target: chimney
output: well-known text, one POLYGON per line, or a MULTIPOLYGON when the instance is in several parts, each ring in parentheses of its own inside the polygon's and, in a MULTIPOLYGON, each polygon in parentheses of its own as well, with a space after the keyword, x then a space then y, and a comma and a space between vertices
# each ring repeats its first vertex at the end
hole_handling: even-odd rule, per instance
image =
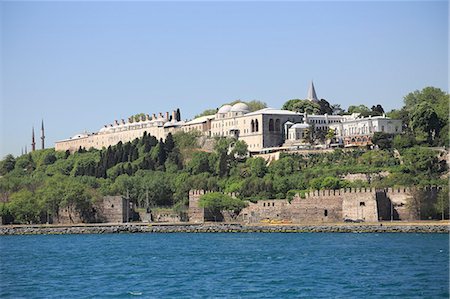
POLYGON ((154 112, 152 115, 152 120, 156 120, 156 115, 154 112))
POLYGON ((169 120, 169 112, 166 112, 165 115, 165 119, 168 120, 169 120))
POLYGON ((124 125, 125 124, 125 120, 123 119, 121 119, 121 123, 124 125))
POLYGON ((163 115, 160 111, 159 113, 159 117, 157 118, 163 118, 163 115))
POLYGON ((149 121, 150 119, 150 118, 149 114, 144 115, 146 116, 146 120, 149 121))
POLYGON ((118 126, 119 124, 118 120, 115 120, 114 123, 115 126, 118 126))
POLYGON ((172 119, 174 122, 177 121, 177 114, 176 110, 173 110, 172 113, 172 119))

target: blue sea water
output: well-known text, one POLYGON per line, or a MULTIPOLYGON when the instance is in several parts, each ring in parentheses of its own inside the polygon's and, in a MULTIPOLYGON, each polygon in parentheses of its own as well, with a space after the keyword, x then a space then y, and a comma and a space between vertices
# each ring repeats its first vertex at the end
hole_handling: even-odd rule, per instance
POLYGON ((449 236, 445 234, 275 234, 256 233, 222 234, 133 234, 0 236, 1 267, 0 272, 0 298, 211 298, 297 298, 301 297, 318 298, 449 298, 449 236))

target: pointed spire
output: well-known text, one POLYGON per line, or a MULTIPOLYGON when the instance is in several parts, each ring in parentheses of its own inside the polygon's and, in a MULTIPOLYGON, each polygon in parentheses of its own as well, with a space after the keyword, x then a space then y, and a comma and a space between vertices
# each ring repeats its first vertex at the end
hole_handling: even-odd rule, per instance
POLYGON ((27 146, 25 146, 25 154, 28 154, 27 150, 27 146))
POLYGON ((41 127, 41 149, 44 149, 45 147, 45 138, 44 123, 42 118, 41 127))
POLYGON ((32 128, 32 140, 31 145, 32 151, 35 151, 35 143, 36 145, 35 141, 35 137, 34 126, 32 128))
POLYGON ((312 80, 311 83, 309 87, 307 99, 310 101, 315 102, 319 102, 318 98, 317 97, 313 82, 312 80))

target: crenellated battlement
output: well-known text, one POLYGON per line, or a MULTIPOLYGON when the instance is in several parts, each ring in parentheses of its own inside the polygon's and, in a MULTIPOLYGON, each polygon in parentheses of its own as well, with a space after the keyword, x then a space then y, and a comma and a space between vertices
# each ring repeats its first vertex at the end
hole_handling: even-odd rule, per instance
POLYGON ((305 191, 305 196, 306 198, 319 197, 327 197, 338 196, 340 197, 347 194, 354 194, 358 193, 363 194, 374 193, 376 189, 372 188, 343 188, 341 189, 334 189, 318 190, 314 190, 306 192, 305 191))
MULTIPOLYGON (((199 197, 202 195, 214 192, 217 192, 215 191, 201 190, 193 189, 189 191, 189 197, 190 199, 194 197, 199 197)), ((220 193, 225 194, 234 198, 235 198, 239 195, 238 194, 237 192, 226 193, 222 192, 220 193)))

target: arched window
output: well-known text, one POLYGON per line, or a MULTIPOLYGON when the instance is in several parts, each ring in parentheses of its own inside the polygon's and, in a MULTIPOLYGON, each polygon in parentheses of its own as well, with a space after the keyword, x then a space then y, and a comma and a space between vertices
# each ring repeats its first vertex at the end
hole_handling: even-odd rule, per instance
POLYGON ((255 131, 258 132, 259 130, 259 126, 258 121, 256 118, 255 125, 255 131))
POLYGON ((275 124, 275 131, 281 131, 280 119, 276 119, 275 124))
POLYGON ((254 120, 251 120, 251 132, 255 132, 255 125, 254 120))
POLYGON ((273 119, 269 119, 269 132, 275 131, 274 130, 274 123, 273 119))

